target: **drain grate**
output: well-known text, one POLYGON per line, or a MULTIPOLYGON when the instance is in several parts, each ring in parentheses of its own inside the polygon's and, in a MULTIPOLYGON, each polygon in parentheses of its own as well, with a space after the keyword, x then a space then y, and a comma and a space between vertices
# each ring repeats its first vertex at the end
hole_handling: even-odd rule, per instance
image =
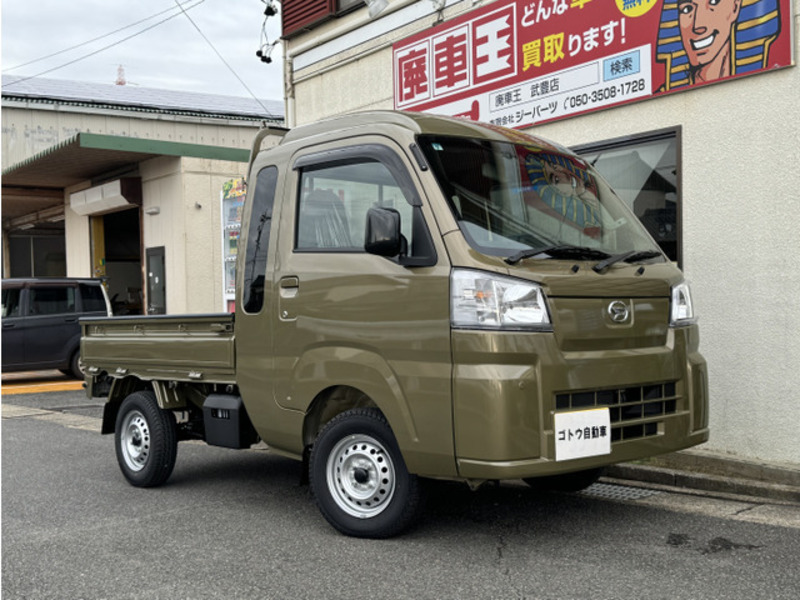
POLYGON ((659 494, 659 491, 649 489, 601 483, 595 483, 580 493, 583 495, 605 499, 627 501, 637 500, 659 494))

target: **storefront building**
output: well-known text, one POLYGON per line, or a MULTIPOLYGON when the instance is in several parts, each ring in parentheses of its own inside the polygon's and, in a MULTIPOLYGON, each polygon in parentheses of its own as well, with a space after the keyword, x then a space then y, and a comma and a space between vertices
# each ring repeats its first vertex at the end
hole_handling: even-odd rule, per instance
POLYGON ((237 223, 223 209, 223 198, 233 195, 244 175, 253 137, 262 123, 282 121, 282 104, 271 102, 272 113, 254 101, 238 98, 40 79, 16 82, 4 77, 2 118, 3 122, 3 277, 55 276, 104 277, 117 314, 148 314, 217 312, 231 308, 226 286, 238 231, 237 223))
POLYGON ((460 116, 532 132, 574 148, 601 171, 691 283, 703 333, 701 349, 709 364, 712 435, 703 452, 800 466, 800 369, 800 270, 792 266, 792 254, 798 247, 794 215, 798 202, 800 147, 800 71, 795 67, 800 11, 792 0, 365 0, 283 0, 283 16, 287 123, 292 126, 351 111, 392 108, 460 116))

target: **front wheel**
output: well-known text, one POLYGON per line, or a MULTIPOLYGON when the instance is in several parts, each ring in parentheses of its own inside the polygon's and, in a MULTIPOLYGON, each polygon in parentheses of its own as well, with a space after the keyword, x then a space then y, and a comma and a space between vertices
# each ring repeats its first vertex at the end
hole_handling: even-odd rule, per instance
POLYGON ((394 436, 382 413, 373 407, 346 411, 332 419, 320 433, 312 449, 309 466, 311 492, 322 514, 333 527, 347 535, 366 538, 388 538, 400 533, 412 524, 421 511, 423 505, 420 481, 417 476, 408 473, 394 436))
POLYGON ((153 487, 163 484, 169 477, 175 465, 177 453, 177 431, 175 418, 171 412, 160 409, 152 391, 139 391, 131 394, 122 402, 117 416, 115 430, 115 446, 118 463, 125 478, 135 487, 153 487))

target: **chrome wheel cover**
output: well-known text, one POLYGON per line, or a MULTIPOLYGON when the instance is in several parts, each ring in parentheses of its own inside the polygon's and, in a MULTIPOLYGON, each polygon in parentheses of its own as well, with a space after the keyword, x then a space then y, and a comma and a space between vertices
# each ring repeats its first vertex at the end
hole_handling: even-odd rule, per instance
POLYGON ((125 463, 130 470, 138 472, 145 467, 150 455, 151 440, 149 424, 143 414, 137 410, 133 410, 126 414, 121 428, 120 447, 125 463))
POLYGON ((326 466, 327 484, 332 497, 337 506, 350 516, 365 519, 375 517, 384 511, 390 504, 395 491, 396 478, 394 465, 388 453, 382 444, 368 435, 359 434, 349 436, 341 440, 335 445, 328 458, 326 466))

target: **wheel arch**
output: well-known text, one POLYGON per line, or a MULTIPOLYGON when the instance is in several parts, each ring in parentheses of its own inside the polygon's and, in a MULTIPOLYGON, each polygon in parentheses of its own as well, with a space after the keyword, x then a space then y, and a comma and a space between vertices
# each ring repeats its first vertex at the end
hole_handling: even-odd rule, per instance
POLYGON ((386 360, 377 353, 365 349, 340 347, 319 349, 306 353, 296 367, 294 373, 292 391, 293 405, 284 406, 305 412, 302 434, 303 448, 308 448, 324 425, 337 415, 351 408, 372 407, 379 409, 386 419, 396 438, 403 454, 420 441, 412 411, 398 378, 386 360), (303 398, 312 400, 303 403, 303 398))
MULTIPOLYGON (((114 378, 112 382, 104 409, 101 430, 101 434, 113 434, 115 430, 116 419, 121 405, 125 398, 137 391, 153 391, 153 387, 152 382, 148 382, 133 376, 129 376, 122 378, 114 378)), ((156 392, 156 397, 158 400, 158 395, 156 392)))
POLYGON ((303 443, 304 447, 312 446, 318 434, 327 423, 341 413, 354 408, 370 407, 381 410, 372 398, 357 388, 346 385, 334 385, 326 388, 319 393, 310 404, 303 423, 303 443))
POLYGON ((133 374, 112 380, 104 410, 101 434, 107 434, 114 433, 116 417, 122 402, 130 395, 138 391, 152 391, 160 408, 166 410, 173 410, 185 408, 191 404, 197 405, 197 397, 203 398, 208 395, 191 384, 181 385, 175 385, 175 383, 161 380, 145 380, 133 374))

